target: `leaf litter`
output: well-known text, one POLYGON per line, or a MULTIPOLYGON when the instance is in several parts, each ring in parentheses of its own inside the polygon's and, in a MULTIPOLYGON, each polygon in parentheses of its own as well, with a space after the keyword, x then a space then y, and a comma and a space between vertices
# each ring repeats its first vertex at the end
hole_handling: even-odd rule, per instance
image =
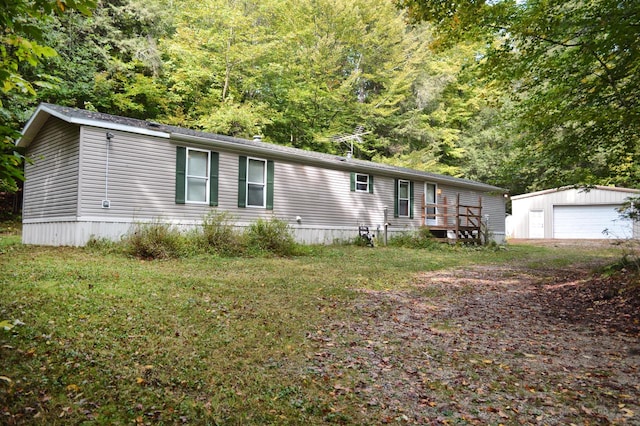
POLYGON ((628 279, 623 276, 605 278, 592 274, 594 265, 585 264, 562 268, 530 269, 521 264, 495 265, 422 273, 409 291, 381 291, 361 290, 361 297, 350 308, 353 312, 349 320, 331 321, 306 336, 318 346, 309 370, 326 382, 330 396, 358 404, 362 419, 379 423, 432 424, 640 424, 640 296, 636 276, 628 279))

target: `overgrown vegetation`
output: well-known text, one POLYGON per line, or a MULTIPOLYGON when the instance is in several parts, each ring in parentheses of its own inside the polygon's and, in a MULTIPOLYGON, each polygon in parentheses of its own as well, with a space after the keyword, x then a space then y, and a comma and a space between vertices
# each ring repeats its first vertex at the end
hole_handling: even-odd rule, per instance
MULTIPOLYGON (((366 294, 395 295, 399 290, 415 296, 423 290, 413 285, 422 272, 461 265, 503 263, 520 259, 547 265, 551 259, 562 259, 567 266, 576 261, 619 256, 617 249, 553 249, 517 246, 496 252, 455 247, 427 251, 396 247, 314 246, 307 249, 313 256, 232 258, 203 254, 155 262, 141 261, 113 248, 113 243, 97 240, 85 248, 22 246, 18 240, 0 235, 0 246, 8 250, 0 255, 1 285, 0 322, 7 320, 11 330, 0 329, 0 415, 3 423, 95 424, 320 424, 324 423, 375 424, 383 418, 391 422, 404 423, 403 413, 386 404, 373 405, 374 395, 365 390, 377 383, 389 384, 387 380, 403 363, 399 353, 380 361, 380 376, 366 383, 351 383, 351 372, 366 377, 370 370, 355 359, 335 357, 351 344, 375 357, 377 347, 390 351, 396 341, 362 341, 350 332, 374 318, 393 314, 390 304, 362 317, 366 294), (335 354, 327 347, 341 348, 335 354)), ((448 388, 429 381, 433 400, 452 400, 448 388)), ((147 234, 172 242, 172 232, 161 227, 147 234)), ((434 348, 424 347, 431 363, 436 362, 434 348)), ((270 234, 271 228, 261 223, 259 235, 270 234)), ((446 420, 449 412, 444 408, 440 415, 446 420)), ((554 403, 565 403, 553 393, 554 403)))
POLYGON ((202 231, 196 235, 201 238, 201 246, 207 252, 225 256, 224 255, 234 256, 243 252, 243 242, 240 236, 235 230, 232 222, 233 218, 231 214, 226 212, 213 211, 203 218, 202 231))
POLYGON ((170 224, 157 221, 149 224, 138 224, 123 240, 125 250, 128 254, 145 259, 157 259, 178 258, 182 254, 186 242, 184 237, 179 230, 170 224))
POLYGON ((417 231, 407 231, 399 235, 395 235, 389 238, 388 245, 392 247, 402 247, 418 249, 434 248, 442 244, 435 240, 427 227, 422 227, 417 231))
POLYGON ((269 252, 281 256, 289 256, 294 254, 297 246, 286 222, 275 218, 269 220, 259 219, 251 224, 245 234, 247 245, 250 249, 269 252))
MULTIPOLYGON (((230 257, 245 255, 253 256, 258 255, 271 254, 284 257, 302 253, 301 247, 296 243, 287 223, 277 218, 259 219, 242 232, 235 229, 231 215, 225 212, 218 212, 214 211, 203 218, 203 224, 192 231, 184 231, 175 226, 165 222, 159 221, 137 224, 123 239, 121 245, 124 252, 130 255, 144 259, 166 259, 208 254, 230 257)), ((105 241, 91 241, 89 246, 95 249, 103 246, 110 249, 114 246, 105 241)))

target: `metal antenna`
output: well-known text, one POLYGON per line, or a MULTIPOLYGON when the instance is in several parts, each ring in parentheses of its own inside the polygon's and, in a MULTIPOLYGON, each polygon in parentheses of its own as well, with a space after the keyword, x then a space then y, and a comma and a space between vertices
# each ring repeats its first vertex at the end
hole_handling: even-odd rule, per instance
POLYGON ((370 131, 364 131, 364 125, 359 125, 355 127, 353 134, 347 134, 335 136, 332 138, 335 142, 340 143, 346 143, 349 145, 350 149, 347 155, 347 158, 352 158, 354 151, 354 140, 361 144, 363 141, 361 136, 371 133, 370 131))

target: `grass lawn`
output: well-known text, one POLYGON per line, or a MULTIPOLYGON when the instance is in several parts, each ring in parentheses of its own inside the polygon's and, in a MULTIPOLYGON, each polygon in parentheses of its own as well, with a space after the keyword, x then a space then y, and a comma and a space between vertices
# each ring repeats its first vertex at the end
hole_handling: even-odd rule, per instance
POLYGON ((360 301, 364 290, 381 291, 409 289, 420 272, 473 264, 497 264, 522 260, 534 266, 553 264, 557 266, 591 258, 619 256, 613 248, 553 248, 518 246, 498 249, 442 248, 427 250, 341 246, 309 248, 309 255, 291 258, 224 258, 201 256, 175 260, 143 261, 117 253, 87 249, 22 246, 15 234, 0 236, 0 319, 15 325, 8 330, 0 329, 0 424, 261 424, 380 423, 376 409, 366 410, 359 394, 336 387, 336 380, 314 370, 310 361, 329 343, 321 336, 326 324, 353 320, 353 305, 360 301))

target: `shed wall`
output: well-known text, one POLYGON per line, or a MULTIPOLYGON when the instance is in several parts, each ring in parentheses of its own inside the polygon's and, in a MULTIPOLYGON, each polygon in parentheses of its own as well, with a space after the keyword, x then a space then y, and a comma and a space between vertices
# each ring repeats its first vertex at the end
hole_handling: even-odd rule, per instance
MULTIPOLYGON (((552 192, 547 192, 537 195, 515 197, 512 200, 512 208, 513 214, 512 218, 513 238, 530 238, 529 231, 529 211, 542 211, 544 220, 544 238, 553 238, 554 233, 553 226, 553 207, 558 206, 581 205, 621 205, 627 197, 634 196, 634 193, 629 191, 617 191, 614 189, 593 189, 587 190, 571 188, 552 192)), ((640 236, 639 224, 635 224, 634 237, 640 236)))

